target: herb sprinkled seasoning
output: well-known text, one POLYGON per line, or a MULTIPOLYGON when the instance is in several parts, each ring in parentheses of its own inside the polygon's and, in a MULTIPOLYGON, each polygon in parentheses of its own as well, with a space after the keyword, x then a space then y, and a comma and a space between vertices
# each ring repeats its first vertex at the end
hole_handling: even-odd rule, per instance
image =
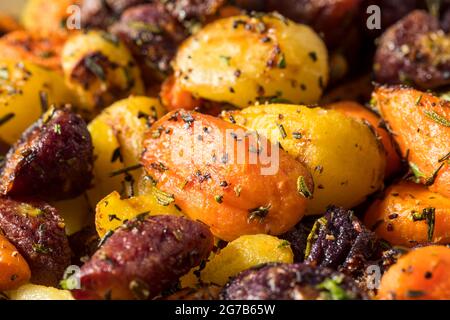
POLYGON ((278 124, 278 127, 282 138, 285 139, 287 136, 287 134, 283 125, 282 124, 278 124))
POLYGON ((450 120, 447 119, 443 116, 432 110, 425 110, 424 113, 427 117, 431 119, 435 122, 441 125, 448 127, 450 127, 450 120))
POLYGON ((309 189, 306 183, 304 176, 299 176, 297 180, 297 192, 304 197, 308 199, 311 199, 312 197, 312 193, 309 189))
POLYGON ((106 80, 106 76, 105 72, 103 68, 93 57, 89 56, 85 57, 84 63, 87 69, 91 72, 97 77, 101 80, 104 81, 106 80))
POLYGON ((141 168, 143 166, 139 164, 138 164, 136 165, 135 165, 124 168, 114 171, 110 173, 110 177, 113 177, 121 174, 125 174, 131 171, 133 171, 141 168))
POLYGON ((256 219, 259 220, 260 223, 262 223, 268 214, 271 207, 270 203, 269 205, 265 206, 261 206, 256 208, 249 209, 248 211, 249 215, 248 216, 248 221, 250 222, 256 219))
POLYGON ((0 126, 6 123, 11 120, 11 119, 15 117, 15 114, 13 113, 9 113, 7 114, 1 118, 0 119, 0 126))

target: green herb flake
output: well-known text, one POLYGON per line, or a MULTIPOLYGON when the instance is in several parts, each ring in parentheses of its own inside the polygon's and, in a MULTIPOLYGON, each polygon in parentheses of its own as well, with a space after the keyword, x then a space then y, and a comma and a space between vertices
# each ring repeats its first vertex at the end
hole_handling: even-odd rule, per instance
POLYGON ((228 66, 230 66, 231 57, 229 56, 220 55, 219 57, 223 63, 224 63, 228 66))
POLYGON ((286 240, 283 240, 278 246, 277 248, 279 249, 283 249, 289 247, 290 247, 290 242, 286 240))
POLYGON ((297 180, 297 192, 304 197, 308 199, 311 199, 313 195, 313 194, 309 189, 306 183, 304 176, 299 176, 297 180))
POLYGON ((278 68, 283 69, 285 69, 287 67, 286 58, 285 60, 285 55, 282 53, 281 52, 280 58, 278 64, 278 68))
POLYGON ((61 133, 61 125, 59 124, 54 124, 54 128, 53 129, 56 134, 60 135, 61 133))
POLYGON ((420 105, 423 95, 419 95, 419 96, 416 101, 415 104, 416 106, 420 105))
POLYGON ((221 195, 215 195, 214 198, 216 202, 220 204, 223 203, 223 196, 221 195))
POLYGON ((350 300, 354 298, 354 297, 341 287, 341 285, 343 281, 343 276, 334 276, 331 278, 329 278, 323 281, 323 282, 316 286, 316 288, 324 291, 324 295, 326 299, 333 300, 350 300))
POLYGON ((435 225, 435 208, 431 207, 429 207, 424 209, 423 208, 422 212, 413 211, 411 214, 411 218, 414 222, 421 221, 426 221, 427 227, 428 225, 427 236, 427 240, 432 243, 434 233, 435 225))
POLYGON ((450 120, 447 119, 443 116, 432 110, 425 110, 424 113, 425 115, 437 123, 446 127, 450 127, 450 120))
POLYGON ((277 125, 280 132, 282 138, 285 139, 287 136, 287 134, 285 129, 283 125, 281 124, 279 124, 277 125))
POLYGON ((248 212, 249 213, 248 217, 248 221, 250 222, 256 219, 257 221, 258 219, 260 223, 262 223, 268 214, 271 207, 270 203, 269 205, 265 206, 261 206, 256 208, 249 209, 248 212))
POLYGON ((88 56, 86 57, 85 58, 84 63, 87 69, 97 77, 101 80, 104 81, 106 80, 106 76, 105 72, 103 68, 100 64, 97 63, 93 57, 89 56, 88 56))
POLYGON ((3 67, 1 68, 0 69, 0 79, 4 80, 8 80, 9 78, 9 72, 8 68, 4 67, 3 67))
POLYGON ((51 251, 50 248, 47 247, 42 244, 36 243, 35 242, 32 246, 34 252, 41 254, 47 254, 51 251))
POLYGON ((427 208, 426 207, 423 211, 424 216, 425 215, 426 222, 428 226, 427 237, 429 242, 432 242, 433 238, 434 231, 435 227, 435 208, 431 207, 427 208))
POLYGON ((311 251, 314 240, 317 238, 317 231, 319 231, 320 226, 322 226, 326 225, 328 221, 327 220, 325 217, 323 217, 316 220, 307 238, 307 241, 305 251, 305 259, 308 257, 311 251))
POLYGON ((154 190, 154 194, 156 198, 158 203, 163 206, 167 206, 174 202, 175 200, 175 198, 173 194, 170 194, 163 191, 159 189, 155 188, 154 190))
POLYGON ((425 177, 425 175, 421 172, 419 168, 415 163, 409 162, 409 166, 413 175, 414 175, 416 184, 417 183, 420 182, 420 179, 425 177))

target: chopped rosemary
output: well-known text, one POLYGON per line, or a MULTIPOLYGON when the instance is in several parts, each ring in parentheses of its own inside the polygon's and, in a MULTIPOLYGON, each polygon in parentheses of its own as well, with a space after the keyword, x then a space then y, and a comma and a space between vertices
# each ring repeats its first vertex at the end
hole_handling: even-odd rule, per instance
POLYGON ((98 244, 98 247, 101 247, 114 233, 114 231, 110 230, 108 230, 100 240, 98 244))
POLYGON ((448 153, 444 156, 438 160, 439 163, 444 162, 448 160, 450 160, 450 152, 448 153))
POLYGON ((447 119, 443 116, 432 110, 425 110, 424 113, 425 115, 437 123, 444 126, 449 127, 450 127, 450 120, 447 119))
POLYGON ((266 206, 262 206, 255 208, 249 209, 248 211, 249 215, 248 216, 248 221, 250 222, 256 219, 258 219, 260 223, 262 223, 268 214, 271 207, 271 204, 270 204, 266 206))
POLYGON ((282 249, 290 246, 290 242, 286 240, 284 240, 278 245, 278 249, 282 249))
POLYGON ((414 222, 421 221, 426 221, 428 228, 427 235, 427 239, 430 243, 432 241, 435 227, 435 208, 431 207, 430 207, 423 209, 422 213, 419 213, 415 211, 411 213, 411 217, 414 222))
POLYGON ((413 175, 414 175, 416 184, 417 183, 420 182, 420 178, 424 178, 425 176, 420 170, 416 164, 411 162, 409 162, 409 166, 413 175))
POLYGON ((111 157, 111 161, 109 161, 113 163, 116 162, 118 159, 121 162, 123 162, 123 158, 121 152, 120 147, 116 147, 118 148, 114 149, 113 153, 111 157))
POLYGON ((426 207, 423 211, 428 227, 427 238, 430 243, 432 241, 435 227, 435 208, 431 207, 427 208, 426 207))
POLYGON ((326 221, 328 220, 324 217, 317 219, 313 226, 307 238, 307 242, 305 250, 305 259, 308 257, 311 251, 313 243, 317 236, 317 234, 316 234, 319 229, 320 226, 322 226, 326 225, 328 221, 326 221))
POLYGON ((94 58, 90 56, 86 56, 85 59, 84 63, 87 69, 91 72, 97 77, 103 81, 107 80, 106 79, 106 75, 104 70, 102 66, 95 61, 95 58, 94 58))
POLYGON ((47 247, 42 244, 36 243, 35 242, 32 246, 34 252, 41 254, 47 254, 51 251, 50 248, 47 247))
POLYGON ((9 113, 7 114, 1 118, 0 119, 0 126, 6 123, 14 117, 16 115, 13 113, 9 113))
POLYGON ((422 99, 423 95, 420 95, 417 99, 415 103, 415 104, 417 107, 420 103, 422 99))
POLYGON ((311 199, 313 194, 312 193, 309 189, 306 183, 304 176, 299 176, 297 180, 297 192, 304 197, 308 199, 311 199))
POLYGON ((124 168, 111 172, 109 176, 112 177, 122 174, 126 174, 130 172, 141 168, 142 166, 141 164, 138 164, 124 168))
POLYGON ((285 56, 282 52, 280 58, 280 59, 278 63, 278 68, 283 69, 285 69, 287 65, 286 61, 285 56))
POLYGON ((429 186, 433 185, 435 181, 440 170, 444 167, 445 163, 441 163, 439 167, 435 170, 431 177, 427 178, 425 182, 425 185, 429 186))
POLYGON ((45 91, 39 91, 39 95, 41 108, 43 113, 44 113, 48 110, 49 106, 48 99, 48 93, 45 91))
POLYGON ((167 206, 174 202, 175 200, 175 198, 173 194, 170 194, 163 191, 159 189, 155 188, 154 190, 154 194, 156 198, 158 203, 163 206, 167 206))
POLYGON ((287 134, 283 125, 282 124, 278 124, 278 127, 281 135, 284 140, 287 136, 287 134))

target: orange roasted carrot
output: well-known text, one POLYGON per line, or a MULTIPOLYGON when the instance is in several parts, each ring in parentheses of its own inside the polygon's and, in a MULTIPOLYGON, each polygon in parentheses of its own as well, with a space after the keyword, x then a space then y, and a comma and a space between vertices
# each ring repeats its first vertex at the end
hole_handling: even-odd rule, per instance
POLYGON ((29 31, 19 30, 10 33, 0 38, 0 51, 2 54, 2 58, 18 61, 27 60, 41 66, 55 70, 61 70, 61 57, 60 55, 64 42, 63 38, 51 37, 42 38, 37 35, 32 35, 29 31))
POLYGON ((154 124, 145 139, 142 162, 147 173, 157 181, 157 187, 166 192, 165 199, 172 200, 192 219, 201 221, 209 225, 214 235, 223 240, 230 241, 242 235, 263 233, 278 235, 292 228, 303 216, 305 212, 307 199, 313 192, 312 178, 306 167, 275 145, 268 143, 264 137, 257 137, 242 127, 208 115, 182 110, 168 114, 154 124))
POLYGON ((181 88, 175 76, 171 76, 166 79, 162 85, 160 95, 162 102, 168 111, 180 109, 193 110, 197 107, 199 107, 201 103, 200 99, 196 99, 190 92, 185 90, 181 88))
POLYGON ((379 299, 418 300, 446 300, 450 298, 450 248, 442 246, 428 246, 415 249, 400 258, 382 277, 378 295, 379 299))
POLYGON ((401 167, 401 159, 396 149, 395 142, 385 127, 382 125, 381 118, 371 111, 358 103, 350 101, 342 101, 344 102, 339 102, 328 105, 327 108, 339 111, 352 118, 362 121, 367 121, 376 131, 384 147, 386 154, 386 165, 385 176, 389 177, 398 172, 401 167))
POLYGON ((0 291, 12 290, 29 281, 31 276, 30 268, 25 260, 16 249, 4 236, 0 234, 0 291))
POLYGON ((433 191, 440 193, 446 197, 450 197, 450 103, 430 94, 409 88, 397 87, 379 87, 374 92, 373 99, 374 103, 389 126, 400 148, 403 157, 407 159, 417 181, 427 185, 433 191))
POLYGON ((388 241, 393 245, 412 247, 418 244, 431 243, 450 243, 450 199, 439 194, 429 191, 425 186, 411 182, 403 181, 388 188, 385 192, 383 199, 376 200, 367 211, 364 221, 367 226, 376 232, 379 237, 388 241))
POLYGON ((17 30, 21 29, 21 27, 19 24, 13 17, 3 14, 0 13, 0 35, 4 34, 17 30))

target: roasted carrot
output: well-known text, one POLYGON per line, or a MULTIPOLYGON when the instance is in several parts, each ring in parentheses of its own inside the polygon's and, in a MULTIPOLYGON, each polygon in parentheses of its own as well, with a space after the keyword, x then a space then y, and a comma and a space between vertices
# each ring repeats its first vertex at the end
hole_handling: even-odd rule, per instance
POLYGON ((2 58, 18 61, 24 60, 28 60, 38 65, 55 70, 61 70, 61 52, 64 41, 62 38, 53 37, 51 38, 46 37, 44 38, 37 35, 33 35, 27 31, 19 30, 10 33, 0 38, 0 52, 2 52, 2 58))
POLYGON ((378 299, 419 300, 445 300, 450 298, 450 248, 442 246, 429 246, 419 248, 411 251, 399 259, 382 277, 378 295, 378 299))
POLYGON ((336 110, 343 113, 348 116, 355 119, 368 122, 376 131, 384 147, 386 154, 386 163, 385 176, 390 177, 401 169, 401 160, 396 148, 395 143, 393 139, 386 128, 383 126, 381 118, 371 111, 358 103, 349 101, 342 101, 344 102, 339 102, 328 105, 327 108, 336 110))
POLYGON ((429 191, 425 186, 411 182, 403 181, 388 188, 385 192, 383 199, 379 199, 374 202, 369 209, 365 217, 364 221, 366 225, 376 232, 379 237, 388 241, 393 245, 412 247, 418 244, 431 243, 429 242, 446 244, 450 242, 450 199, 439 194, 429 191))
POLYGON ((30 268, 25 260, 13 245, 0 233, 0 291, 12 290, 18 288, 19 286, 28 282, 31 276, 30 268))
POLYGON ((17 30, 21 29, 21 27, 19 24, 13 17, 3 14, 0 13, 0 35, 4 34, 17 30))
POLYGON ((173 201, 192 219, 202 221, 210 226, 214 235, 224 240, 230 241, 242 235, 264 233, 275 235, 288 231, 302 218, 305 212, 307 199, 313 193, 313 182, 310 174, 303 164, 299 162, 278 147, 269 143, 262 137, 252 139, 249 131, 239 126, 211 116, 181 110, 168 114, 153 125, 144 142, 144 153, 141 161, 149 175, 157 181, 157 187, 166 192, 165 201, 173 201), (267 159, 273 162, 262 160, 263 155, 267 155, 267 159))
POLYGON ((440 193, 446 197, 450 197, 450 103, 430 94, 403 87, 378 87, 373 94, 373 102, 390 128, 400 148, 403 157, 408 159, 415 180, 429 186, 432 191, 440 193))
POLYGON ((177 80, 174 76, 170 76, 172 77, 167 78, 162 85, 160 94, 163 104, 169 111, 173 110, 180 109, 192 110, 200 106, 200 100, 195 98, 190 92, 183 89, 179 84, 177 80))

